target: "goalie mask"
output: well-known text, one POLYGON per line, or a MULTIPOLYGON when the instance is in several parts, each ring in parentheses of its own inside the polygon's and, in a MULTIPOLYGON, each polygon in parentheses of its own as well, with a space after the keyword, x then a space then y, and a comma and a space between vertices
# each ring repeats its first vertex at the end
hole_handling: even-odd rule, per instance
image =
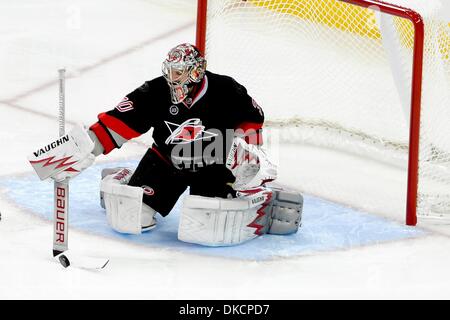
POLYGON ((193 84, 201 82, 205 74, 206 68, 206 61, 195 46, 186 43, 177 46, 169 51, 168 55, 162 66, 162 72, 170 88, 172 102, 175 104, 181 103, 187 96, 189 92, 189 89, 193 84))

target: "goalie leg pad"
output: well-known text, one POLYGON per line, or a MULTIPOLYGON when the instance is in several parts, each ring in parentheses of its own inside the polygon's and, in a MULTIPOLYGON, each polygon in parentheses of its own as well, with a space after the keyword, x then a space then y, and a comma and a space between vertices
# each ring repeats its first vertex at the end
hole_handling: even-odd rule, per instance
POLYGON ((273 198, 270 204, 265 210, 268 210, 267 215, 271 217, 272 220, 267 233, 282 235, 296 233, 301 224, 303 205, 303 198, 300 193, 292 192, 274 188, 272 188, 273 192, 273 198))
POLYGON ((266 233, 281 235, 296 233, 301 225, 303 205, 303 198, 300 193, 287 191, 281 189, 261 187, 255 190, 244 192, 238 192, 238 198, 231 199, 213 198, 189 195, 185 197, 180 219, 178 235, 179 240, 187 242, 210 246, 226 246, 239 244, 266 233))
POLYGON ((244 199, 233 198, 235 199, 214 198, 191 195, 185 197, 179 223, 178 236, 179 240, 186 242, 210 246, 227 246, 240 244, 261 235, 260 230, 264 226, 254 223, 261 214, 259 210, 265 202, 268 202, 271 196, 271 192, 266 192, 258 198, 244 199))
POLYGON ((143 189, 139 187, 134 187, 123 184, 128 181, 127 176, 132 175, 132 171, 128 169, 124 169, 116 173, 109 175, 102 179, 100 190, 103 195, 103 200, 107 215, 107 220, 110 226, 115 230, 121 233, 134 234, 141 234, 142 231, 146 231, 151 229, 156 225, 155 214, 157 212, 142 202, 143 194, 143 189))
MULTIPOLYGON (((101 177, 102 181, 106 176, 113 175, 123 170, 129 170, 129 173, 125 171, 123 171, 123 176, 127 178, 126 181, 122 181, 121 183, 124 184, 128 184, 128 182, 133 172, 133 170, 127 168, 121 167, 116 167, 112 168, 106 168, 102 169, 101 173, 101 177)), ((100 190, 100 206, 104 209, 106 209, 104 199, 104 192, 100 190)))

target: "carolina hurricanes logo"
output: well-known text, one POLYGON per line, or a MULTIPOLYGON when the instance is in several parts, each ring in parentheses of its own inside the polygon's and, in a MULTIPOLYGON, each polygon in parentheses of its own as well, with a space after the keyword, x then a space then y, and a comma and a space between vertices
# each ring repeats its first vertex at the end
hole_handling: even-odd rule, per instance
POLYGON ((165 123, 171 133, 164 143, 168 144, 186 144, 191 142, 205 139, 217 136, 217 134, 212 132, 206 131, 204 126, 201 124, 201 120, 197 118, 187 120, 180 125, 166 121, 165 123))
POLYGON ((116 107, 117 110, 121 112, 126 112, 134 109, 133 105, 133 101, 129 100, 128 96, 127 98, 126 96, 116 107))

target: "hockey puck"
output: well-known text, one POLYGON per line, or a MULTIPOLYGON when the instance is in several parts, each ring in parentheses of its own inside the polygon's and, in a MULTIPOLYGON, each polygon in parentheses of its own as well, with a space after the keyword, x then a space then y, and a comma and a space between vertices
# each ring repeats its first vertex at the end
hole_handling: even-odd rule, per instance
POLYGON ((63 254, 62 254, 58 257, 61 264, 63 266, 66 268, 69 266, 70 266, 70 262, 68 258, 63 254))

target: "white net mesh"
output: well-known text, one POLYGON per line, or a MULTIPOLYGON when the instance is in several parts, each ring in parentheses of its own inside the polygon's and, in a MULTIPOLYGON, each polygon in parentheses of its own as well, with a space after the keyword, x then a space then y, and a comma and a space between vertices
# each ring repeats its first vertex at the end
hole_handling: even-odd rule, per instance
MULTIPOLYGON (((303 190, 342 202, 374 211, 404 212, 409 138, 409 123, 414 31, 410 21, 335 0, 208 0, 208 6, 206 51, 209 69, 214 72, 229 74, 247 87, 250 93, 266 111, 266 128, 283 128, 279 132, 282 141, 322 147, 369 158, 366 171, 370 171, 370 163, 384 162, 403 174, 401 178, 386 177, 380 181, 379 172, 375 170, 374 185, 369 188, 373 194, 364 200, 345 191, 360 178, 346 175, 344 181, 339 181, 339 175, 321 177, 322 167, 313 165, 302 170, 318 172, 309 180, 304 176, 297 178, 303 190), (382 196, 388 185, 396 184, 396 191, 385 194, 387 201, 382 196)), ((419 193, 418 210, 419 215, 450 216, 450 24, 435 17, 440 7, 440 0, 427 1, 413 0, 394 0, 390 2, 414 9, 424 17, 426 28, 426 43, 424 67, 422 116, 421 121, 419 193)), ((330 159, 329 167, 336 163, 336 159, 330 159)), ((349 172, 357 171, 346 167, 349 172)))

